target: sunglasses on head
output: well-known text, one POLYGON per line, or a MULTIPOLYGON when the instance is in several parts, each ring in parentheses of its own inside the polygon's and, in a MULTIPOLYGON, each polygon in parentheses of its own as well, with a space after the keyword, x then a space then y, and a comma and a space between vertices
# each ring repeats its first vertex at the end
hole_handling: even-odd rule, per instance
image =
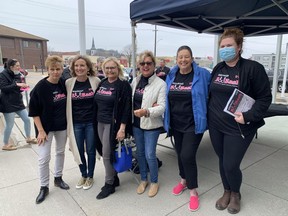
POLYGON ((145 64, 149 66, 151 66, 153 62, 140 62, 139 64, 142 66, 146 65, 145 64))

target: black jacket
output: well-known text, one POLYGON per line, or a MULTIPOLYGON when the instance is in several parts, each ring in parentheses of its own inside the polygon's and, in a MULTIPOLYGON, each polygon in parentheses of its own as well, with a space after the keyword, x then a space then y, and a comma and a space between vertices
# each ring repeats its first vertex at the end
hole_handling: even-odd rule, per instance
MULTIPOLYGON (((110 139, 111 151, 110 158, 112 163, 115 159, 113 154, 117 144, 116 137, 118 131, 120 127, 121 123, 126 123, 125 136, 132 135, 132 98, 132 90, 130 85, 127 81, 123 81, 118 79, 115 84, 116 98, 114 104, 113 115, 111 121, 112 122, 110 134, 110 139)), ((96 103, 94 101, 93 110, 94 108, 93 115, 93 119, 95 136, 96 144, 96 148, 99 154, 102 155, 102 144, 99 138, 98 133, 97 127, 98 123, 97 118, 97 114, 98 108, 96 103)), ((96 93, 103 83, 108 78, 104 78, 99 84, 95 92, 96 93)))
POLYGON ((4 113, 9 113, 19 111, 25 109, 24 103, 23 102, 23 98, 21 92, 20 87, 15 84, 20 81, 18 81, 18 76, 13 74, 15 73, 7 68, 0 73, 0 80, 1 100, 1 109, 0 111, 4 113))
MULTIPOLYGON (((268 77, 264 68, 260 63, 240 57, 239 62, 238 61, 240 70, 239 75, 239 90, 243 92, 251 97, 255 99, 255 103, 251 109, 243 114, 244 119, 246 124, 249 123, 251 129, 256 129, 264 125, 265 123, 263 119, 265 114, 270 106, 272 99, 271 89, 268 77)), ((212 80, 216 71, 221 70, 221 68, 225 67, 226 63, 224 62, 219 62, 214 68, 212 74, 212 80)))

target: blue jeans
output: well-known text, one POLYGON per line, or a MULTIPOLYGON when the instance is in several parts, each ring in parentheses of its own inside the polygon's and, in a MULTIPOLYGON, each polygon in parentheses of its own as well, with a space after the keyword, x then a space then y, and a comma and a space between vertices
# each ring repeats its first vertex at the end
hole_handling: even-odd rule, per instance
POLYGON ((15 113, 22 119, 24 123, 24 128, 26 137, 30 138, 31 128, 31 123, 26 109, 24 109, 19 111, 8 113, 3 113, 5 119, 6 125, 4 131, 4 137, 3 141, 6 146, 8 144, 10 135, 11 135, 12 129, 14 125, 15 113))
POLYGON ((133 127, 133 132, 137 149, 136 149, 138 164, 139 162, 139 168, 142 182, 143 181, 147 181, 147 172, 148 174, 147 165, 148 164, 150 172, 150 177, 151 183, 157 183, 158 181, 158 164, 156 156, 156 147, 160 132, 160 129, 148 130, 144 130, 137 127, 133 127))
POLYGON ((80 170, 82 175, 82 177, 86 178, 89 177, 93 179, 96 160, 96 152, 94 134, 93 123, 74 123, 73 128, 74 126, 74 132, 77 145, 81 160, 82 164, 79 165, 80 170), (87 154, 88 159, 86 163, 85 153, 85 149, 87 154), (88 170, 87 167, 87 163, 88 165, 88 170), (86 145, 85 147, 83 146, 86 145))

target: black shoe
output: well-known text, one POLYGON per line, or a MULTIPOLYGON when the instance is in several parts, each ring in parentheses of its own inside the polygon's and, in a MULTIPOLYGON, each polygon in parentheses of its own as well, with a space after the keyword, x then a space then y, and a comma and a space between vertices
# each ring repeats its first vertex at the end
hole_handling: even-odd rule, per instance
POLYGON ((114 193, 115 192, 115 188, 114 185, 112 185, 105 183, 104 187, 101 188, 103 188, 101 192, 96 196, 96 199, 103 199, 109 196, 109 195, 114 193))
POLYGON ((120 186, 120 181, 118 176, 117 173, 114 177, 114 179, 113 186, 116 187, 120 186))
POLYGON ((36 199, 36 204, 39 204, 44 201, 46 197, 49 193, 49 188, 47 187, 42 187, 41 186, 40 191, 36 199))
MULTIPOLYGON (((114 177, 114 179, 113 186, 116 187, 120 186, 120 181, 118 176, 117 173, 114 177)), ((100 189, 103 190, 105 186, 105 185, 100 189)))
POLYGON ((54 184, 56 187, 60 187, 62 189, 66 190, 70 189, 69 185, 65 183, 62 179, 62 177, 55 177, 54 180, 54 184))

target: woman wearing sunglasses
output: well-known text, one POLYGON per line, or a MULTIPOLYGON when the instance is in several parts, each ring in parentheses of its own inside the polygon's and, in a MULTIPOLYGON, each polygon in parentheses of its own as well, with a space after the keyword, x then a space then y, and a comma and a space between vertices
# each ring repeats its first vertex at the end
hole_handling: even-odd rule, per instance
POLYGON ((140 54, 139 59, 140 75, 135 78, 132 83, 132 94, 134 115, 133 128, 133 133, 137 148, 137 157, 139 164, 140 173, 141 177, 141 181, 137 189, 137 193, 140 194, 144 193, 148 183, 147 172, 148 174, 147 163, 150 171, 150 180, 151 182, 148 194, 149 197, 154 197, 158 192, 159 187, 158 178, 158 164, 156 156, 156 147, 159 135, 163 124, 162 115, 165 109, 165 98, 166 86, 165 82, 154 73, 155 69, 155 59, 151 51, 146 51, 140 54))

